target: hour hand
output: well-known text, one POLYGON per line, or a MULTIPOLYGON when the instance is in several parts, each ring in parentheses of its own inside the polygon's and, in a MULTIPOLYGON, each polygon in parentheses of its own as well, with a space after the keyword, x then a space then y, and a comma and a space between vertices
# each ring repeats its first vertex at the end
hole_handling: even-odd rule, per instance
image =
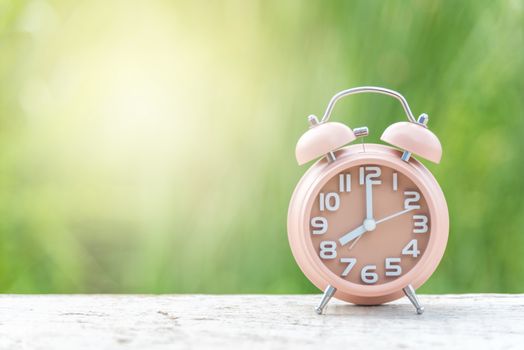
POLYGON ((354 239, 360 236, 366 232, 367 232, 367 230, 363 224, 355 229, 347 233, 338 240, 341 245, 345 245, 354 239))

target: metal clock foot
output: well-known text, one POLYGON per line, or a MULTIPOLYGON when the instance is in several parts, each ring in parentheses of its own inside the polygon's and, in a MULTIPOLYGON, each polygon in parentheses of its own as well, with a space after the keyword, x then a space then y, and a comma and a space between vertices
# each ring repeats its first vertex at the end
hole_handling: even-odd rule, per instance
POLYGON ((402 289, 407 297, 411 302, 416 309, 417 313, 417 314, 421 314, 424 312, 424 308, 420 303, 413 287, 410 283, 409 285, 402 289))
POLYGON ((325 290, 321 300, 319 304, 315 309, 316 313, 320 315, 322 314, 325 307, 330 300, 336 292, 336 288, 330 285, 328 285, 325 290))

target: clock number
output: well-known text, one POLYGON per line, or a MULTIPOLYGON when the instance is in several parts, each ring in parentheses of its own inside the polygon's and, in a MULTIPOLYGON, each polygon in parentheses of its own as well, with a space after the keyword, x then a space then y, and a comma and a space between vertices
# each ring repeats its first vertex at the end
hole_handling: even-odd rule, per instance
POLYGON ((359 185, 363 185, 367 182, 368 182, 373 185, 380 184, 382 183, 382 181, 378 179, 381 175, 381 171, 380 167, 376 166, 368 166, 364 167, 360 167, 359 170, 359 185))
POLYGON ((414 225, 413 233, 426 233, 428 230, 428 219, 426 215, 413 215, 413 219, 414 225))
POLYGON ((320 235, 325 233, 328 229, 328 222, 326 218, 322 217, 318 216, 320 217, 314 217, 312 218, 310 223, 314 230, 312 230, 312 234, 316 235, 320 235))
POLYGON ((347 173, 349 174, 339 174, 339 192, 350 192, 351 190, 351 174, 347 173))
POLYGON ((334 192, 330 192, 326 194, 320 192, 319 199, 319 207, 320 211, 325 211, 326 208, 329 211, 335 211, 339 209, 340 205, 340 197, 338 193, 334 192))
POLYGON ((367 265, 362 268, 361 273, 361 281, 367 284, 373 284, 377 282, 378 280, 378 275, 375 271, 376 269, 376 265, 367 265))
POLYGON ((398 175, 395 171, 393 174, 392 184, 393 190, 393 191, 397 191, 398 189, 398 175))
POLYGON ((402 253, 404 255, 409 255, 415 258, 420 254, 420 251, 418 249, 418 243, 416 239, 413 239, 403 248, 402 253))
POLYGON ((400 267, 401 258, 386 258, 385 261, 385 275, 388 276, 400 276, 402 272, 401 265, 400 267))
POLYGON ((322 241, 320 244, 320 257, 323 259, 334 259, 338 256, 336 251, 337 245, 335 241, 322 241))
POLYGON ((404 207, 406 210, 419 209, 420 209, 420 204, 419 206, 418 202, 420 199, 420 195, 418 192, 414 191, 405 191, 404 194, 407 197, 404 202, 404 207))
POLYGON ((353 258, 341 258, 340 261, 342 263, 346 263, 347 265, 347 266, 344 270, 341 275, 342 276, 344 277, 348 275, 349 273, 353 268, 357 261, 357 259, 353 258))

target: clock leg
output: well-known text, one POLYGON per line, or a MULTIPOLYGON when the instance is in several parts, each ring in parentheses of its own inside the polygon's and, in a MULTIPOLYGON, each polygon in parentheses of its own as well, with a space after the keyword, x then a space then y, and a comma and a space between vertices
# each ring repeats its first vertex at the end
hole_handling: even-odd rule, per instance
POLYGON ((325 290, 321 300, 319 304, 315 309, 316 313, 320 315, 322 314, 325 307, 330 300, 333 296, 337 289, 330 285, 328 285, 325 290))
POLYGON ((417 310, 417 314, 421 314, 424 312, 424 308, 420 303, 413 287, 410 283, 409 285, 402 289, 407 297, 411 302, 416 309, 417 310))

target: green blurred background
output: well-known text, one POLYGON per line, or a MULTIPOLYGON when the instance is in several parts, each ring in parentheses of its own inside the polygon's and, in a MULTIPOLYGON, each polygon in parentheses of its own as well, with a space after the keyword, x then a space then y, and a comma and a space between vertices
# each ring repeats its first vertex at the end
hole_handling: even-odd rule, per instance
MULTIPOLYGON (((306 118, 310 113, 321 114, 332 95, 342 89, 362 85, 378 85, 398 90, 406 96, 415 114, 429 113, 431 129, 439 136, 445 152, 440 166, 425 162, 443 187, 448 201, 451 223, 449 244, 443 260, 433 277, 421 288, 425 292, 524 292, 524 37, 523 1, 164 1, 68 0, 0 1, 0 291, 14 293, 114 292, 119 293, 284 293, 317 292, 296 266, 287 243, 286 223, 287 207, 292 191, 307 167, 298 167, 293 156, 296 141, 307 128, 306 118)), ((399 102, 385 97, 358 95, 338 104, 333 118, 355 127, 367 124, 372 134, 365 141, 375 143, 386 126, 404 118, 399 102)))

